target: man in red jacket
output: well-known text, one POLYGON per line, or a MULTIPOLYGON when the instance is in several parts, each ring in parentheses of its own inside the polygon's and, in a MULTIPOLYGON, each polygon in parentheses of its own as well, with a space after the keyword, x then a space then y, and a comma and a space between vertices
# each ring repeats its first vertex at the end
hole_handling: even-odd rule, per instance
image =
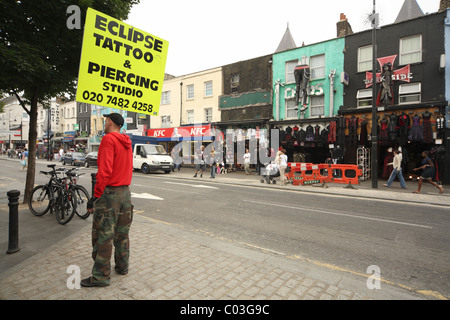
POLYGON ((131 183, 133 169, 132 144, 128 136, 120 133, 120 129, 124 123, 123 117, 117 113, 105 114, 105 134, 100 144, 98 154, 98 169, 93 197, 88 202, 87 207, 93 214, 92 241, 93 249, 92 255, 94 262, 92 274, 89 278, 81 280, 81 287, 102 287, 110 284, 112 246, 114 245, 115 251, 114 255, 116 272, 124 275, 128 273, 129 248, 129 231, 132 219, 133 209, 129 187, 131 183))

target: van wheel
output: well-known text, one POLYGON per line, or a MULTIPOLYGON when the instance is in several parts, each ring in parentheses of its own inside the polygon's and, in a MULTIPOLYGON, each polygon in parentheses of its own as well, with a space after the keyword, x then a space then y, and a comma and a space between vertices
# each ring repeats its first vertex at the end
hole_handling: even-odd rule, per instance
POLYGON ((150 172, 150 168, 149 168, 148 164, 146 164, 144 163, 141 167, 141 171, 142 173, 147 174, 150 172))

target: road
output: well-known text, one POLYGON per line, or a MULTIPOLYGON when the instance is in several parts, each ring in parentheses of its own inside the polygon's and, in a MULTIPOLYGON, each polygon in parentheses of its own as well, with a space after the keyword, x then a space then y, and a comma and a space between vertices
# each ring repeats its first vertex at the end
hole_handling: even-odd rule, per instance
MULTIPOLYGON (((323 266, 356 274, 368 275, 368 266, 378 266, 383 280, 392 284, 413 289, 436 292, 446 297, 450 297, 450 213, 447 207, 412 203, 364 199, 333 195, 308 193, 270 188, 220 183, 220 177, 214 181, 208 177, 193 179, 180 179, 177 173, 165 174, 154 173, 145 175, 135 171, 131 188, 136 214, 196 233, 202 234, 240 245, 266 251, 323 266)), ((23 190, 23 178, 26 174, 11 167, 12 163, 3 161, 0 170, 4 180, 10 182, 9 188, 23 190)), ((97 172, 95 168, 83 169, 86 174, 81 183, 91 191, 90 173, 97 172)), ((71 225, 75 231, 87 223, 76 218, 71 225)), ((42 183, 46 181, 44 176, 38 175, 35 183, 42 183)), ((38 163, 37 172, 45 169, 45 165, 38 163)))
POLYGON ((419 290, 431 290, 450 297, 450 217, 448 208, 435 206, 357 199, 335 196, 244 186, 210 183, 209 177, 193 181, 177 179, 173 176, 156 174, 144 175, 136 173, 133 179, 133 194, 152 195, 153 199, 133 198, 136 212, 150 218, 222 239, 270 251, 297 259, 301 259, 338 269, 343 269, 356 274, 367 274, 367 267, 374 265, 380 268, 382 278, 391 283, 419 290))

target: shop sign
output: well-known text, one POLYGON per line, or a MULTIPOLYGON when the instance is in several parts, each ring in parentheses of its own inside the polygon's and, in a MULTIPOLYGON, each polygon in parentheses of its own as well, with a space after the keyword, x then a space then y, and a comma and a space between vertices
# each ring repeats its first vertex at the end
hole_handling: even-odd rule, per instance
POLYGON ((211 125, 202 125, 200 126, 191 126, 172 128, 149 129, 147 132, 147 136, 159 138, 178 138, 185 137, 202 136, 211 135, 211 125))
MULTIPOLYGON (((413 77, 412 73, 410 71, 410 65, 392 71, 392 81, 399 81, 410 82, 413 77)), ((393 66, 396 59, 397 55, 390 56, 376 59, 379 61, 380 69, 382 69, 384 64, 389 63, 393 66)), ((373 77, 373 73, 366 71, 366 78, 364 81, 366 88, 372 87, 373 77)), ((376 74, 376 79, 377 83, 381 83, 385 78, 381 76, 381 72, 376 74)))
POLYGON ((164 40, 91 8, 87 9, 78 79, 76 101, 150 115, 158 115, 164 78, 165 67, 168 50, 168 41, 164 40))

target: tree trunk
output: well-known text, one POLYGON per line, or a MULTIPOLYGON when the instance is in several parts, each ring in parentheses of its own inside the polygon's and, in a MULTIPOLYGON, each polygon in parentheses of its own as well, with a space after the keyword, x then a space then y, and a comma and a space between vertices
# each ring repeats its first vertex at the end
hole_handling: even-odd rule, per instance
POLYGON ((37 110, 38 108, 37 91, 36 89, 31 100, 30 112, 29 116, 30 116, 29 130, 28 143, 29 147, 28 166, 23 202, 24 204, 28 203, 29 198, 32 190, 34 186, 35 179, 36 159, 36 153, 37 131, 37 110))

